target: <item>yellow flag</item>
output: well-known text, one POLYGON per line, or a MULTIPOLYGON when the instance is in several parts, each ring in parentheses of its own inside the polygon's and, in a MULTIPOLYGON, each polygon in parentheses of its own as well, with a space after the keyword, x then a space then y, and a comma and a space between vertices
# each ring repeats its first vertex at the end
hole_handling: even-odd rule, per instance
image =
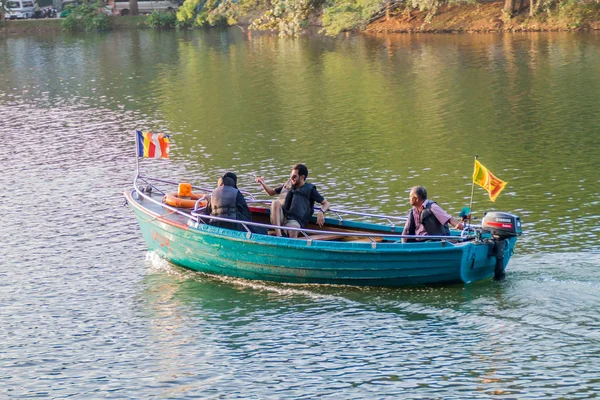
POLYGON ((494 202, 497 197, 507 184, 508 183, 499 179, 495 176, 485 167, 476 159, 475 162, 473 177, 473 182, 478 185, 482 187, 488 191, 491 201, 494 202))

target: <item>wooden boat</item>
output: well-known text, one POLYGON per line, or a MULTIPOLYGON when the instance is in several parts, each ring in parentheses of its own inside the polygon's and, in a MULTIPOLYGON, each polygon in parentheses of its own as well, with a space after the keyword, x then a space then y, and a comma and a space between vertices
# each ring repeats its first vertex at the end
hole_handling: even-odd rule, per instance
MULTIPOLYGON (((500 280, 512 255, 521 227, 520 217, 506 213, 488 213, 481 226, 472 226, 461 232, 453 230, 449 236, 427 236, 428 241, 402 243, 403 238, 416 238, 400 234, 406 217, 396 217, 329 209, 324 227, 317 226, 315 217, 305 229, 299 229, 299 239, 253 233, 254 226, 271 230, 268 202, 259 201, 246 194, 253 216, 253 222, 238 222, 240 230, 225 229, 210 225, 211 221, 232 221, 203 215, 197 210, 172 206, 162 202, 166 195, 176 189, 177 183, 141 176, 138 169, 133 188, 124 193, 127 202, 137 219, 148 248, 175 264, 197 271, 241 278, 281 282, 383 286, 397 286, 463 282, 467 283, 493 277, 500 280)), ((208 193, 210 189, 193 187, 195 192, 208 193)))

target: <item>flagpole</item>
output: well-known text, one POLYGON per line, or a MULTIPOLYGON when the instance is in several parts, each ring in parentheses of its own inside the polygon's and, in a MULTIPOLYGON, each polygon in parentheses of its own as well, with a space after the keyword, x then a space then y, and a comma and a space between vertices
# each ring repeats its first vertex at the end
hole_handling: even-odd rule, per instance
MULTIPOLYGON (((469 224, 471 219, 470 217, 472 214, 472 207, 474 194, 474 190, 475 182, 473 178, 472 179, 472 187, 470 200, 469 209, 469 224)), ((475 162, 478 158, 478 155, 476 153, 475 158, 475 162)))
POLYGON ((135 132, 136 141, 135 139, 135 149, 136 169, 136 176, 134 180, 134 186, 137 179, 139 176, 139 156, 138 152, 139 146, 139 137, 137 129, 135 132))

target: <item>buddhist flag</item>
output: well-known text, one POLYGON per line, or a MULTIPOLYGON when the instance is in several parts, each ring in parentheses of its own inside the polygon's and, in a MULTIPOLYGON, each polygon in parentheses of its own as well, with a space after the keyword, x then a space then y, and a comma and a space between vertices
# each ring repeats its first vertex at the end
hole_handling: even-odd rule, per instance
POLYGON ((485 167, 476 159, 475 162, 473 177, 473 182, 477 184, 487 190, 490 198, 493 203, 497 197, 507 184, 508 183, 499 179, 495 176, 485 167))
POLYGON ((161 134, 155 134, 148 132, 136 131, 137 137, 137 153, 138 157, 155 158, 169 158, 169 149, 170 145, 169 140, 169 136, 161 134))

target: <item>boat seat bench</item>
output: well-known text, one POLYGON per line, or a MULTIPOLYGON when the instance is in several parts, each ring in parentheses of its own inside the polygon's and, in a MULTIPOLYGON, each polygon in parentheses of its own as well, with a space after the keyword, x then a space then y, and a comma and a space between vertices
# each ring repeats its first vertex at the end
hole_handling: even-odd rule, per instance
MULTIPOLYGON (((330 241, 334 241, 339 240, 349 242, 380 242, 384 241, 384 237, 370 237, 372 238, 360 236, 360 237, 343 235, 339 234, 326 233, 322 234, 309 234, 310 237, 308 238, 300 234, 297 239, 303 240, 307 240, 330 241)), ((268 234, 272 236, 275 234, 274 230, 270 230, 268 234)))
POLYGON ((353 239, 347 241, 350 242, 383 242, 385 238, 381 237, 370 237, 370 240, 369 237, 353 237, 355 238, 349 237, 353 239))
MULTIPOLYGON (((311 240, 322 240, 320 241, 335 240, 340 239, 344 237, 344 235, 334 234, 313 234, 311 235, 309 234, 311 240)), ((270 229, 268 233, 271 237, 275 235, 275 231, 270 229)), ((301 234, 297 238, 303 240, 308 240, 306 237, 301 234)))
MULTIPOLYGON (((347 242, 381 242, 385 239, 382 237, 371 237, 371 239, 368 237, 356 237, 334 234, 317 234, 313 235, 310 235, 310 239, 314 240, 329 241, 334 241, 340 239, 347 242)), ((301 239, 307 239, 304 237, 298 237, 301 239)))
MULTIPOLYGON (((309 234, 311 240, 322 240, 320 241, 336 240, 344 237, 344 235, 334 234, 309 234)), ((298 238, 308 240, 307 238, 303 236, 299 236, 298 238)))

